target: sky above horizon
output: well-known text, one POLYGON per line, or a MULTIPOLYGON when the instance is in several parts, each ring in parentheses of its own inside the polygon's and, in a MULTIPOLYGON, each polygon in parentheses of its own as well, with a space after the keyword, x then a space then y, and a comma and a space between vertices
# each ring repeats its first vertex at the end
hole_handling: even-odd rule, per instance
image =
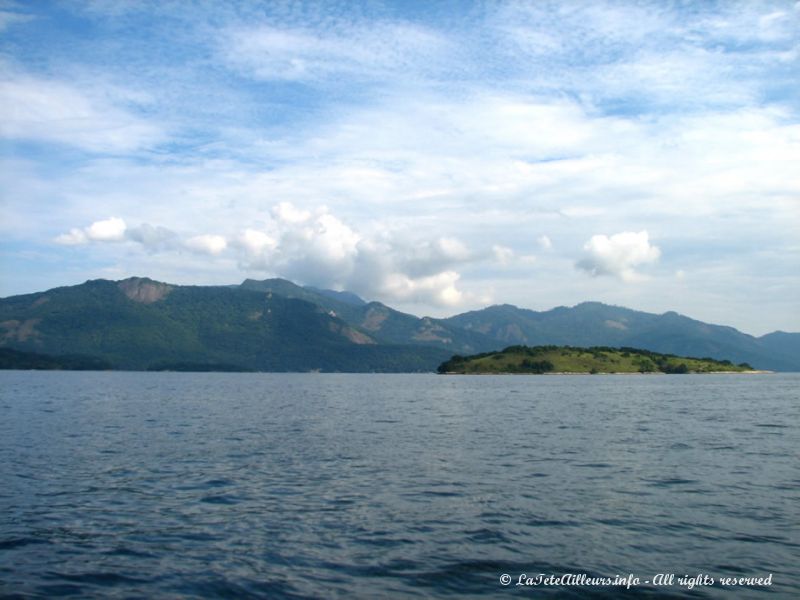
POLYGON ((576 2, 254 2, 111 0, 17 2, 0 0, 0 297, 93 280, 144 276, 177 284, 233 284, 247 278, 283 277, 302 284, 348 290, 418 315, 446 316, 501 302, 538 310, 595 300, 651 312, 673 311, 759 335, 775 330, 800 331, 800 2, 576 2))

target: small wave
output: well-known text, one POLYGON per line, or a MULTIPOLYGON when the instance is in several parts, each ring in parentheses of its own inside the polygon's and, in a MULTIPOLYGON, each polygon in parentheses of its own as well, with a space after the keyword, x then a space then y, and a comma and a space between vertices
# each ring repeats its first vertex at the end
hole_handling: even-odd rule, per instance
POLYGON ((223 495, 208 495, 210 496, 205 496, 200 499, 200 502, 211 504, 228 505, 233 505, 237 504, 241 501, 233 496, 223 495))
POLYGON ((109 550, 108 555, 113 556, 127 556, 132 557, 151 558, 156 556, 152 553, 146 552, 142 552, 138 551, 122 546, 109 550))
POLYGON ((725 564, 717 565, 714 568, 720 571, 722 571, 739 574, 748 572, 748 570, 739 566, 735 565, 725 564))
POLYGON ((697 480, 678 478, 665 478, 667 479, 652 480, 648 480, 650 485, 656 487, 666 487, 680 485, 688 485, 698 483, 697 480))
POLYGON ((7 550, 37 544, 44 544, 49 543, 45 540, 28 537, 24 537, 22 538, 15 538, 4 540, 0 540, 0 550, 7 550))
POLYGON ((149 581, 148 579, 133 577, 111 572, 90 572, 74 574, 61 573, 57 572, 50 572, 44 576, 49 579, 58 579, 78 583, 82 583, 94 585, 109 586, 130 583, 145 583, 149 581))
POLYGON ((282 598, 296 600, 313 598, 295 592, 295 588, 290 584, 280 581, 262 581, 242 580, 235 583, 223 577, 215 577, 202 579, 198 581, 186 582, 176 587, 176 591, 180 593, 182 597, 217 598, 282 598))
POLYGON ((497 529, 483 528, 478 529, 465 532, 467 535, 470 541, 483 544, 490 543, 506 543, 510 542, 509 538, 497 529))
POLYGON ((671 450, 685 450, 692 449, 692 446, 684 443, 673 443, 670 447, 671 450))
POLYGON ((743 534, 735 535, 731 539, 738 541, 754 543, 775 543, 783 545, 790 545, 786 539, 786 538, 778 536, 759 535, 743 534))
POLYGON ((619 489, 615 491, 618 494, 634 496, 650 496, 654 494, 650 491, 640 490, 635 490, 619 489))
POLYGON ((790 490, 795 491, 800 489, 800 480, 790 481, 785 483, 781 482, 773 485, 773 489, 784 490, 790 490))
MULTIPOLYGON (((84 595, 85 590, 80 586, 73 584, 49 584, 37 586, 37 590, 41 593, 44 598, 52 598, 64 596, 75 596, 84 595)), ((15 600, 18 598, 27 598, 27 596, 12 596, 7 600, 15 600)), ((6 600, 6 597, 0 597, 4 600, 6 600)))
POLYGON ((209 487, 213 488, 229 486, 235 484, 230 480, 226 479, 213 479, 205 481, 203 484, 204 487, 209 487))
POLYGON ((462 492, 441 491, 431 490, 427 490, 420 493, 419 495, 430 497, 459 497, 464 496, 462 492))
POLYGON ((577 525, 578 523, 574 521, 565 520, 549 519, 533 519, 526 521, 526 525, 532 527, 572 527, 577 525))

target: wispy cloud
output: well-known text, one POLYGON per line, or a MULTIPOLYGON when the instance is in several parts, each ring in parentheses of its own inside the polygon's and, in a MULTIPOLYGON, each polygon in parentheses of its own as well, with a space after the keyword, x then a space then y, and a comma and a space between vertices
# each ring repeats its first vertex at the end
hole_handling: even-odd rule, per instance
POLYGON ((382 78, 394 75, 418 77, 423 72, 434 68, 448 47, 447 40, 434 31, 413 24, 401 22, 371 22, 362 24, 347 23, 322 31, 303 28, 280 28, 268 25, 237 27, 230 28, 220 40, 219 52, 227 64, 259 79, 308 81, 323 80, 339 77, 382 78))
POLYGON ((7 10, 3 10, 3 7, 0 7, 0 33, 6 29, 15 25, 24 23, 32 19, 32 16, 21 12, 7 10))
POLYGON ((53 78, 45 78, 21 74, 7 64, 0 66, 0 109, 4 116, 0 124, 0 136, 11 139, 44 141, 73 146, 94 152, 128 152, 148 147, 164 139, 164 132, 150 119, 143 118, 122 106, 126 98, 119 98, 119 89, 93 90, 53 78), (109 98, 109 92, 113 93, 116 97, 109 98))

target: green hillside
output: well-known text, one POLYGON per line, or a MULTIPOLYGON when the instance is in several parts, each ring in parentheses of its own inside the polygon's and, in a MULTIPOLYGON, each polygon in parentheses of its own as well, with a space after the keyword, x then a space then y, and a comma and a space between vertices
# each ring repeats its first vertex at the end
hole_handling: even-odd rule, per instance
POLYGON ((399 372, 430 371, 452 353, 438 348, 380 343, 318 305, 305 300, 236 287, 212 286, 175 286, 140 277, 117 282, 96 280, 79 285, 0 300, 0 346, 19 351, 55 355, 76 354, 100 357, 117 369, 142 370, 150 369, 187 370, 399 372))
POLYGON ((726 372, 749 372, 754 370, 747 364, 734 365, 729 361, 721 361, 708 358, 681 357, 669 354, 662 354, 640 349, 599 347, 582 348, 567 346, 542 346, 530 347, 517 345, 509 347, 501 351, 470 356, 455 356, 438 367, 438 373, 477 374, 534 374, 557 373, 666 373, 674 374, 726 372))
POLYGON ((81 355, 67 355, 55 356, 37 353, 17 351, 12 349, 0 347, 0 370, 108 370, 112 368, 111 364, 102 359, 94 357, 81 355))
POLYGON ((800 334, 777 332, 756 338, 729 327, 710 325, 673 313, 657 315, 592 302, 538 313, 504 304, 444 319, 414 316, 346 292, 303 287, 283 279, 248 280, 239 286, 182 286, 136 277, 118 281, 94 280, 78 285, 0 299, 0 348, 54 356, 79 355, 98 358, 116 369, 263 371, 429 372, 453 354, 474 356, 477 352, 494 352, 512 344, 541 347, 596 347, 568 360, 564 354, 520 358, 516 367, 508 355, 493 359, 478 372, 529 372, 542 369, 530 364, 547 359, 558 372, 627 372, 673 370, 685 365, 687 371, 730 370, 732 366, 721 359, 771 370, 800 370, 800 334), (628 356, 603 354, 605 347, 645 348, 651 352, 626 350, 628 356), (675 363, 676 356, 709 356, 717 360, 683 359, 675 363))

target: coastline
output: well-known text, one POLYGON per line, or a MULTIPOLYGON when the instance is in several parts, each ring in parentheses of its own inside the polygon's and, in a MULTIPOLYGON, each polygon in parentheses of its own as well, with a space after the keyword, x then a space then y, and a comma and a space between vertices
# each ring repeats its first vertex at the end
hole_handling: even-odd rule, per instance
MULTIPOLYGON (((578 376, 611 375, 642 376, 665 375, 676 375, 673 373, 666 373, 658 371, 648 372, 576 372, 566 371, 558 372, 536 373, 495 372, 479 372, 471 373, 450 371, 438 374, 443 375, 501 375, 524 376, 578 376)), ((736 375, 750 375, 773 374, 777 371, 763 370, 752 370, 750 371, 714 371, 681 373, 684 375, 711 375, 715 374, 736 375)))

